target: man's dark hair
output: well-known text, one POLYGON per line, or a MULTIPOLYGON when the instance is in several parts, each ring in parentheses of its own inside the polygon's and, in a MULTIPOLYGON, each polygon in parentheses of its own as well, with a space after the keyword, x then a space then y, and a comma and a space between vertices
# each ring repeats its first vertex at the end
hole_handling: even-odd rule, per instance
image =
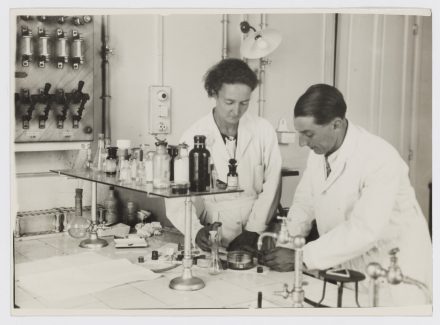
POLYGON ((258 81, 255 72, 251 70, 249 66, 242 60, 234 58, 228 58, 219 62, 208 70, 204 77, 204 86, 210 98, 217 95, 223 84, 244 84, 250 87, 252 91, 256 88, 258 81))
POLYGON ((294 109, 294 117, 303 117, 310 116, 314 117, 314 122, 319 125, 324 125, 330 123, 335 117, 345 118, 346 110, 347 109, 345 101, 340 91, 335 87, 325 84, 316 84, 309 87, 305 93, 298 99, 294 109))

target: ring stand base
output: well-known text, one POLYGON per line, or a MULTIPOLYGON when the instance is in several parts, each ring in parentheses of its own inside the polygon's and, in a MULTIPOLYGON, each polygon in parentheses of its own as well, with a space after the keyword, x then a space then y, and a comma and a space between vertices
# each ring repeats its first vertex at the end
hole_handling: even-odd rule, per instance
POLYGON ((100 248, 104 247, 108 245, 108 243, 106 240, 98 238, 93 238, 95 239, 90 238, 85 240, 84 240, 78 245, 83 248, 88 248, 93 249, 100 248))
POLYGON ((172 289, 184 291, 193 291, 202 289, 205 285, 205 284, 202 279, 195 277, 185 278, 183 276, 172 279, 169 285, 170 288, 172 289))

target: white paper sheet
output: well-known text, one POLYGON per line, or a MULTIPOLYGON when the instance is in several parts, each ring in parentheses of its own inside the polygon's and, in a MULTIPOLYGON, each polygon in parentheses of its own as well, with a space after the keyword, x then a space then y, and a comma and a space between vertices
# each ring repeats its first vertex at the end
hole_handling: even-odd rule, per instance
POLYGON ((145 268, 135 265, 124 259, 110 259, 94 253, 84 253, 75 255, 65 256, 21 264, 27 264, 22 268, 28 274, 17 275, 18 284, 24 289, 30 292, 37 297, 41 297, 50 301, 61 300, 81 296, 106 289, 112 287, 132 282, 150 280, 160 277, 160 274, 156 274, 145 268), (42 271, 42 265, 46 262, 56 269, 42 271), (38 267, 36 273, 31 272, 33 264, 38 267), (91 254, 97 255, 95 260, 91 261, 91 254), (60 263, 65 263, 66 268, 60 263))

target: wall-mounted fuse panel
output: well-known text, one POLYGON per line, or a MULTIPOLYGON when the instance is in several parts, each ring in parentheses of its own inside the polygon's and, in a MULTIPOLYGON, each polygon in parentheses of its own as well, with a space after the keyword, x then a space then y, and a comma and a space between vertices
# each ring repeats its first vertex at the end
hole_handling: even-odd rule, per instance
POLYGON ((16 16, 16 24, 17 50, 15 64, 15 143, 88 141, 93 140, 93 81, 94 37, 93 16, 16 16))
POLYGON ((169 134, 171 131, 171 87, 167 86, 150 86, 149 93, 149 134, 169 134))

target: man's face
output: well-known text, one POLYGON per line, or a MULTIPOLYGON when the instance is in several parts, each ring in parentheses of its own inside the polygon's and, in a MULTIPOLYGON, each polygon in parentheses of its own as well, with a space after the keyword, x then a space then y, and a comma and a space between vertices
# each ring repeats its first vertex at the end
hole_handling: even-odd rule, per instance
POLYGON ((239 120, 248 109, 250 99, 252 91, 250 87, 244 84, 223 84, 217 95, 214 96, 216 103, 215 113, 217 118, 219 118, 223 123, 228 124, 238 124, 239 120))
POLYGON ((303 116, 294 118, 294 126, 299 135, 299 145, 302 147, 307 146, 317 154, 322 155, 335 151, 337 142, 337 127, 334 123, 339 123, 340 119, 336 119, 328 124, 322 125, 315 124, 314 117, 310 116, 303 116))

